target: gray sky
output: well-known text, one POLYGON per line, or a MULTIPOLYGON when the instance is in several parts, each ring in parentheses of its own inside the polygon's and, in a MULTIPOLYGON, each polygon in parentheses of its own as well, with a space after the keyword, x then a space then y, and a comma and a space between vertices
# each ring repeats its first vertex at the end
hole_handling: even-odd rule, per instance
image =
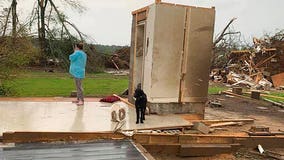
MULTIPOLYGON (((79 29, 97 41, 95 42, 102 44, 129 45, 130 41, 131 23, 131 11, 141 8, 154 2, 154 0, 79 0, 88 9, 83 13, 77 13, 68 8, 62 6, 58 9, 65 11, 71 21, 76 24, 79 29)), ((235 17, 239 18, 234 23, 235 30, 241 31, 242 35, 249 40, 254 36, 259 37, 263 35, 263 33, 274 33, 276 29, 284 29, 284 10, 280 8, 284 5, 284 0, 163 0, 163 2, 178 3, 187 5, 207 7, 215 6, 216 9, 215 35, 221 31, 231 18, 235 17)), ((34 0, 18 0, 19 2, 20 16, 25 15, 31 10, 34 0)), ((55 3, 59 0, 54 0, 55 3)))

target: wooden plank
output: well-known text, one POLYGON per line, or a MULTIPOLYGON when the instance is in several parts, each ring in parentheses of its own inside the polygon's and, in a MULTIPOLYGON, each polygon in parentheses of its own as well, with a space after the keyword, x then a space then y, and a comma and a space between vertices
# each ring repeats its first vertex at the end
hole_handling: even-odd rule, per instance
POLYGON ((135 143, 134 145, 143 156, 146 157, 147 160, 155 160, 155 159, 142 145, 138 143, 135 143))
POLYGON ((273 95, 261 94, 261 96, 266 97, 279 99, 284 100, 284 97, 274 96, 273 95))
POLYGON ((112 95, 118 98, 123 102, 127 104, 129 106, 135 108, 135 105, 134 105, 127 100, 115 94, 112 95))
POLYGON ((124 135, 120 133, 108 132, 7 132, 3 133, 3 142, 6 143, 18 143, 39 142, 43 142, 62 141, 78 141, 89 140, 110 139, 124 139, 128 138, 124 135))
POLYGON ((129 131, 138 130, 136 131, 143 130, 168 130, 177 129, 192 128, 193 126, 193 124, 188 124, 190 125, 182 125, 170 126, 158 127, 154 127, 144 128, 138 129, 124 130, 122 131, 129 131))
POLYGON ((254 121, 254 119, 219 119, 217 120, 201 120, 201 122, 203 122, 207 124, 209 123, 213 123, 226 122, 238 122, 249 123, 253 123, 254 121))
POLYGON ((180 4, 170 3, 164 2, 162 2, 158 4, 162 4, 171 6, 175 6, 187 8, 197 8, 201 9, 210 10, 215 9, 215 7, 208 8, 202 7, 192 6, 180 4))
POLYGON ((222 93, 231 95, 236 97, 248 99, 253 100, 255 100, 249 97, 244 96, 232 93, 233 92, 226 91, 222 91, 222 93))
POLYGON ((147 19, 147 10, 144 11, 136 14, 137 16, 137 22, 143 21, 147 19))
POLYGON ((277 87, 284 86, 284 73, 280 73, 280 74, 273 75, 271 78, 273 82, 274 87, 277 87))
POLYGON ((222 122, 224 123, 219 123, 211 124, 210 127, 217 127, 228 126, 232 126, 240 124, 237 122, 222 122))
POLYGON ((138 14, 138 13, 147 11, 149 8, 149 6, 147 6, 142 8, 141 8, 132 12, 132 15, 138 14))
MULTIPOLYGON (((284 100, 284 97, 276 96, 262 93, 261 92, 260 96, 265 97, 274 98, 284 100)), ((245 92, 243 93, 251 94, 251 92, 245 92)), ((260 91, 259 90, 259 92, 260 92, 260 91)))

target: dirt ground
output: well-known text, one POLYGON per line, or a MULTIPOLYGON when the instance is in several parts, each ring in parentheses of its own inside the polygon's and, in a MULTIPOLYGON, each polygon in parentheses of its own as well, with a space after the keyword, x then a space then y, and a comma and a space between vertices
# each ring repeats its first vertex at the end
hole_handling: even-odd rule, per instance
MULTIPOLYGON (((261 155, 262 154, 258 153, 256 149, 246 148, 241 149, 233 154, 222 154, 209 157, 178 157, 171 155, 152 154, 153 158, 154 156, 156 160, 279 160, 279 159, 267 156, 265 154, 261 155)), ((283 156, 284 150, 284 149, 275 149, 272 151, 277 151, 277 153, 281 153, 283 156)))
MULTIPOLYGON (((205 118, 208 119, 232 118, 251 118, 255 120, 253 125, 261 126, 265 126, 269 127, 271 131, 273 131, 284 130, 284 108, 272 105, 271 103, 260 100, 245 99, 243 98, 227 96, 227 95, 222 94, 220 95, 210 95, 209 98, 211 100, 221 99, 221 101, 222 107, 207 107, 206 110, 205 118)), ((242 129, 248 129, 246 128, 251 126, 249 126, 246 127, 242 129)))

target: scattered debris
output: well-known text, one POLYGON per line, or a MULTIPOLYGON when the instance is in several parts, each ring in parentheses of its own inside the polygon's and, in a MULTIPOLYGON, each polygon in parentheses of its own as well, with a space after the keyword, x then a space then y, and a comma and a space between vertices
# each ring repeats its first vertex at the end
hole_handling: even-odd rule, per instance
POLYGON ((261 126, 253 126, 249 129, 248 133, 249 135, 254 136, 265 136, 272 135, 272 134, 269 129, 269 127, 261 126))
POLYGON ((262 155, 264 152, 264 151, 263 147, 259 144, 257 148, 258 148, 259 151, 262 155))
POLYGON ((210 131, 210 127, 209 127, 203 123, 201 122, 194 122, 193 125, 194 123, 193 129, 197 130, 204 134, 208 134, 210 131))
POLYGON ((223 68, 216 68, 212 69, 210 75, 211 79, 215 82, 222 82, 227 83, 233 86, 237 86, 260 90, 261 89, 266 90, 270 90, 273 85, 278 88, 284 85, 284 69, 283 65, 284 59, 284 43, 283 39, 278 39, 274 37, 269 37, 263 40, 255 38, 252 39, 254 44, 253 48, 246 50, 240 50, 232 51, 227 54, 227 64, 224 64, 223 68))
POLYGON ((249 131, 254 132, 270 132, 269 129, 269 127, 261 126, 252 126, 249 131))
POLYGON ((222 105, 220 101, 216 99, 217 100, 210 100, 208 104, 209 104, 210 107, 222 107, 222 105))
POLYGON ((278 88, 284 85, 284 72, 276 75, 274 75, 271 77, 273 82, 274 87, 278 87, 278 88))
POLYGON ((257 107, 258 109, 263 110, 268 110, 268 108, 266 107, 257 107))
POLYGON ((112 55, 108 57, 106 62, 105 66, 109 68, 114 68, 118 70, 123 69, 129 69, 130 55, 130 48, 131 47, 127 46, 125 47, 124 47, 115 51, 112 55))
POLYGON ((260 92, 258 91, 251 91, 251 98, 259 100, 260 98, 260 92))
POLYGON ((242 95, 242 88, 240 87, 234 87, 233 86, 232 91, 234 94, 242 95))

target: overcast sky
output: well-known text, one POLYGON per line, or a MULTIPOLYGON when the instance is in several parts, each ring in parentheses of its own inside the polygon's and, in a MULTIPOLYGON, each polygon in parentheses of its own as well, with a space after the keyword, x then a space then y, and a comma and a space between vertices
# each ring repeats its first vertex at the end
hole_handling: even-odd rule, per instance
MULTIPOLYGON (((83 32, 95 39, 97 43, 112 45, 129 45, 130 41, 131 23, 132 16, 131 15, 131 11, 141 8, 154 2, 154 0, 78 0, 88 9, 83 13, 77 13, 62 5, 59 9, 65 11, 71 21, 76 24, 79 29, 83 32)), ((238 18, 233 25, 234 29, 240 31, 245 38, 249 40, 254 36, 258 37, 263 35, 263 33, 273 33, 277 29, 284 29, 284 17, 283 19, 284 12, 283 8, 284 4, 284 0, 163 0, 163 2, 177 3, 181 4, 206 7, 216 6, 216 11, 215 34, 219 33, 233 16, 234 17, 238 18)), ((20 10, 20 16, 25 16, 31 9, 35 0, 19 0, 18 7, 20 10)), ((54 0, 55 3, 59 0, 54 0)))

